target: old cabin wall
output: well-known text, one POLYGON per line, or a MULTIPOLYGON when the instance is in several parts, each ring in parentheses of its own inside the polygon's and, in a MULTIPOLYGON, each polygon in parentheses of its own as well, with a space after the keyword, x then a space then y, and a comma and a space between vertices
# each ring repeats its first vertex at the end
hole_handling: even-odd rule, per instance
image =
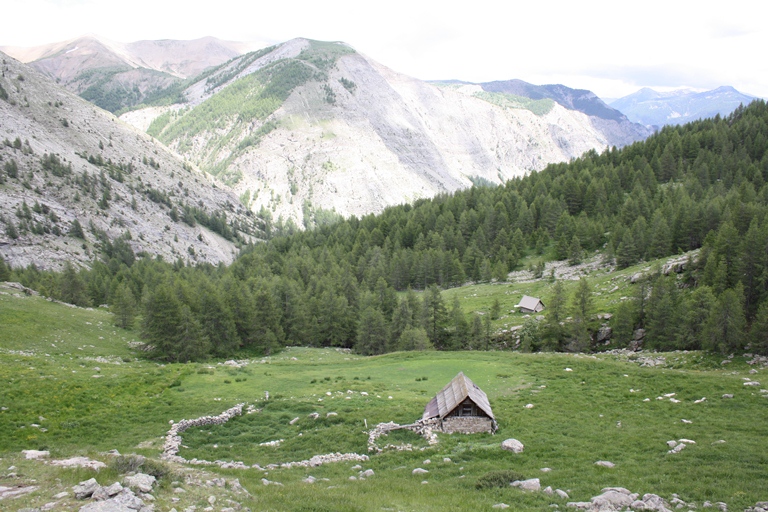
POLYGON ((472 417, 460 416, 455 416, 451 417, 443 418, 442 427, 443 431, 450 434, 455 433, 462 433, 469 434, 473 433, 492 432, 492 422, 490 418, 476 416, 472 417))

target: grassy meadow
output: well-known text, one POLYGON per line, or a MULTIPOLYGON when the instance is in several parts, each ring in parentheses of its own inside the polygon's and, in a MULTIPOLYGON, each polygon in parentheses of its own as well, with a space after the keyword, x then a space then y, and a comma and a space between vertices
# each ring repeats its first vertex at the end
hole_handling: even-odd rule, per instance
MULTIPOLYGON (((128 344, 138 340, 137 332, 116 329, 107 310, 74 308, 0 286, 0 486, 40 485, 38 492, 0 502, 0 509, 12 511, 44 505, 52 495, 94 475, 104 485, 121 478, 114 466, 97 472, 59 469, 38 461, 23 460, 21 449, 46 449, 54 459, 82 455, 109 462, 108 449, 158 459, 169 421, 217 414, 243 401, 254 410, 223 425, 190 429, 183 434, 182 457, 265 465, 310 459, 314 455, 336 452, 367 453, 367 430, 379 422, 409 423, 419 418, 427 401, 461 370, 487 393, 500 427, 496 435, 439 435, 439 443, 431 447, 417 435, 402 430, 379 440, 380 444, 412 443, 413 451, 385 451, 360 464, 376 474, 364 480, 352 480, 354 461, 330 464, 315 468, 224 470, 215 467, 175 466, 156 491, 155 511, 207 508, 206 495, 190 487, 184 495, 174 492, 172 483, 194 473, 238 479, 251 495, 237 501, 252 510, 358 511, 369 510, 486 510, 503 501, 516 510, 546 510, 554 502, 564 509, 566 500, 507 487, 476 489, 477 480, 491 471, 513 470, 527 478, 540 478, 542 486, 566 490, 572 501, 586 501, 607 486, 621 486, 640 493, 656 493, 669 500, 674 492, 687 502, 724 501, 731 510, 741 510, 767 498, 764 484, 768 479, 768 396, 757 386, 744 386, 745 379, 764 380, 765 368, 752 375, 746 358, 737 356, 724 366, 721 357, 696 352, 659 354, 668 362, 664 367, 644 367, 622 355, 523 354, 514 352, 412 352, 364 358, 342 350, 291 348, 269 358, 242 361, 239 368, 222 363, 163 365, 143 360, 128 344), (686 438, 697 442, 677 454, 668 454, 667 440, 686 438), (513 436, 526 446, 521 455, 503 451, 499 443, 513 436), (613 470, 595 465, 599 459, 617 464, 613 470), (412 475, 417 466, 429 470, 428 474, 412 475), (311 475, 320 480, 312 485, 301 481, 311 475), (284 485, 263 486, 262 477, 284 485), (259 444, 283 439, 278 447, 259 444)), ((446 291, 461 295, 466 311, 482 310, 496 292, 506 298, 502 310, 507 312, 523 292, 547 291, 545 280, 527 285, 486 285, 446 291)), ((597 277, 594 286, 606 304, 622 291, 614 290, 609 277, 597 277)), ((77 510, 80 504, 70 497, 58 509, 77 510)), ((231 505, 217 501, 214 510, 231 505)))

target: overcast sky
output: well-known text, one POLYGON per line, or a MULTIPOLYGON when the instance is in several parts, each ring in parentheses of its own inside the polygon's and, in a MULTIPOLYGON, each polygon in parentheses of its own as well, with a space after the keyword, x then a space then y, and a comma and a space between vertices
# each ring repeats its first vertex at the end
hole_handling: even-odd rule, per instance
POLYGON ((95 34, 121 43, 147 39, 193 39, 209 35, 228 40, 258 42, 265 46, 297 37, 344 41, 370 57, 395 70, 422 79, 458 79, 476 82, 519 78, 535 84, 561 83, 570 87, 590 89, 603 98, 618 98, 646 86, 662 90, 681 87, 709 89, 728 84, 747 94, 768 98, 768 30, 765 22, 768 5, 760 0, 717 2, 707 0, 623 1, 569 0, 451 2, 444 0, 393 0, 374 2, 355 0, 213 0, 0 0, 0 12, 3 18, 0 45, 32 46, 72 39, 83 34, 95 34))

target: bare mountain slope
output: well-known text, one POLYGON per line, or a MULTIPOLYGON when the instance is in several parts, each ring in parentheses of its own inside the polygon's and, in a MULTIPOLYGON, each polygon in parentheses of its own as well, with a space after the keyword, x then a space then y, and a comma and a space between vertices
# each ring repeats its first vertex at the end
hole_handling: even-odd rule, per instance
POLYGON ((161 111, 127 113, 124 119, 145 127, 153 117, 149 132, 195 163, 229 182, 254 211, 266 211, 309 227, 318 212, 332 208, 342 215, 359 215, 380 211, 386 206, 470 186, 473 181, 498 182, 569 159, 591 149, 601 150, 612 143, 588 116, 550 101, 545 107, 521 105, 472 85, 436 86, 402 75, 365 57, 344 44, 298 39, 237 58, 201 78, 183 92, 186 102, 161 111))
POLYGON ((60 268, 67 260, 87 265, 96 254, 113 252, 116 246, 129 245, 136 254, 158 255, 170 260, 230 262, 236 253, 236 244, 259 234, 252 214, 241 207, 231 193, 213 183, 207 176, 181 161, 158 142, 120 121, 115 117, 59 87, 36 71, 1 53, 2 69, 0 80, 0 253, 13 266, 36 265, 41 268, 60 268))

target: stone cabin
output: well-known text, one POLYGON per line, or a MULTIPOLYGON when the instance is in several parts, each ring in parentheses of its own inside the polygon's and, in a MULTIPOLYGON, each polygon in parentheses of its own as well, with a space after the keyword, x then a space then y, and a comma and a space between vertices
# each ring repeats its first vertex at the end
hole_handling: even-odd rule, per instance
POLYGON ((423 414, 422 421, 431 419, 439 422, 440 428, 444 433, 480 433, 485 432, 494 433, 497 429, 497 424, 486 394, 461 372, 448 383, 427 405, 423 414))
POLYGON ((542 311, 545 307, 541 299, 524 295, 518 304, 513 307, 519 308, 519 312, 524 313, 536 313, 542 311))

